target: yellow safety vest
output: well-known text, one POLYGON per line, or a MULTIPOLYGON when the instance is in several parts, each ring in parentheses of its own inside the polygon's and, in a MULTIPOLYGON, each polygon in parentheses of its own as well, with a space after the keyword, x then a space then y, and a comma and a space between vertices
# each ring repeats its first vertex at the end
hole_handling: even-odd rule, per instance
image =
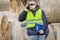
POLYGON ((42 13, 41 9, 39 9, 36 11, 36 15, 34 16, 32 12, 30 11, 31 10, 27 11, 26 22, 27 20, 27 26, 25 27, 30 28, 35 27, 36 23, 41 24, 39 25, 43 25, 42 13))

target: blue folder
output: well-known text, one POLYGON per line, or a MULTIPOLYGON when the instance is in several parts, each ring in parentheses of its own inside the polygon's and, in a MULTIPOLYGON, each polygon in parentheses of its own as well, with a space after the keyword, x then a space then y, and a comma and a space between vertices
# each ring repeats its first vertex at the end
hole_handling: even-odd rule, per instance
POLYGON ((43 26, 44 25, 36 24, 36 29, 37 33, 39 33, 43 26))

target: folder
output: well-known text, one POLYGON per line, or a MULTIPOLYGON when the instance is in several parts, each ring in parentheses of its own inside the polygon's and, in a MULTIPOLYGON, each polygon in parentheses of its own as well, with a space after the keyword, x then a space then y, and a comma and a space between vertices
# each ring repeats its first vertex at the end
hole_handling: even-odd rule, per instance
POLYGON ((37 33, 39 33, 43 26, 44 25, 36 24, 36 29, 37 33))

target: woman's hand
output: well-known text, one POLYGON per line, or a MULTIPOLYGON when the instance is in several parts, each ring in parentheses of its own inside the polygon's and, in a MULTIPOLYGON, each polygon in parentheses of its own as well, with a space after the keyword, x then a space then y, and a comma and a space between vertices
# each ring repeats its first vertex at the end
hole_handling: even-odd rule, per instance
POLYGON ((44 34, 44 30, 40 30, 40 34, 44 34))

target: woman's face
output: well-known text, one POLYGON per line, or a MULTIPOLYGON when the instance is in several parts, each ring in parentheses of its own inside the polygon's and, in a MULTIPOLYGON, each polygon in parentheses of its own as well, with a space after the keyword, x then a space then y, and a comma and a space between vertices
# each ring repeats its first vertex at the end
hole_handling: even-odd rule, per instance
POLYGON ((30 10, 34 10, 36 6, 36 4, 30 4, 29 7, 30 10))

